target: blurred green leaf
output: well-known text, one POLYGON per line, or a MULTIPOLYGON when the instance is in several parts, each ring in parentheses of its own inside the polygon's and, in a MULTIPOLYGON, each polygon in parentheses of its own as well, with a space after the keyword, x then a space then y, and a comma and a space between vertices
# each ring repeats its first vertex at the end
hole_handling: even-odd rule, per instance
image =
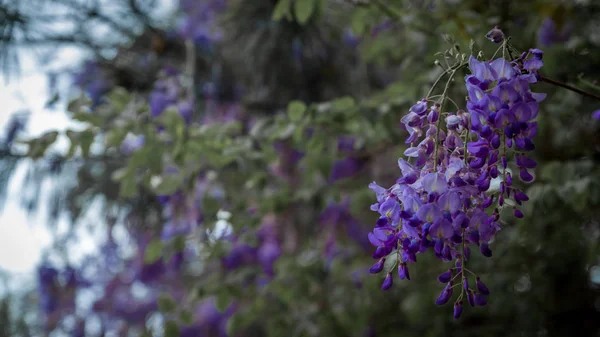
POLYGON ((301 101, 293 101, 289 103, 288 108, 288 115, 291 121, 293 122, 297 122, 301 120, 305 113, 307 108, 305 104, 301 101))
POLYGON ((291 0, 279 0, 273 12, 272 17, 273 21, 278 21, 285 17, 286 19, 290 20, 292 19, 291 14, 291 0))
POLYGON ((332 103, 332 107, 334 110, 343 112, 348 110, 354 107, 356 103, 353 97, 343 97, 343 98, 337 99, 331 102, 332 103))
POLYGON ((138 191, 136 182, 132 177, 128 175, 126 179, 121 180, 119 187, 120 187, 119 194, 122 198, 130 198, 134 196, 137 192, 138 191))
POLYGON ((215 305, 217 309, 219 312, 223 312, 228 308, 230 303, 231 303, 231 295, 227 289, 224 289, 218 293, 215 299, 215 305))
POLYGON ((156 238, 151 241, 148 244, 145 248, 144 259, 144 263, 149 264, 151 264, 157 261, 162 257, 163 251, 163 244, 160 238, 156 238))
POLYGON ((124 167, 116 170, 111 174, 111 179, 116 182, 122 181, 123 179, 127 178, 131 178, 131 172, 128 167, 124 167))
POLYGON ((188 310, 184 310, 180 312, 179 317, 181 321, 183 324, 188 326, 193 324, 194 322, 194 318, 193 314, 189 311, 188 310))
POLYGON ((86 130, 80 133, 79 138, 80 145, 83 157, 88 157, 90 153, 90 148, 94 140, 95 136, 93 131, 89 129, 86 130))
POLYGON ((175 321, 171 320, 170 320, 165 323, 164 328, 164 337, 179 337, 180 335, 180 329, 178 325, 175 321))
POLYGON ((166 293, 161 293, 158 297, 158 306, 159 310, 163 313, 173 313, 177 307, 177 303, 175 301, 172 297, 172 296, 166 293))
POLYGON ((45 153, 50 146, 54 144, 58 137, 58 131, 48 131, 38 138, 32 139, 26 142, 29 145, 28 156, 34 159, 38 159, 44 156, 45 153))
POLYGON ((183 174, 178 173, 166 173, 160 177, 160 182, 153 188, 154 192, 158 195, 170 195, 176 192, 181 186, 184 180, 183 174))
POLYGON ((301 24, 305 24, 310 18, 315 8, 315 0, 294 0, 294 11, 297 21, 301 24))
POLYGON ((72 116, 74 120, 81 122, 88 123, 94 126, 101 127, 105 124, 105 120, 101 116, 96 114, 92 112, 74 112, 72 116))
POLYGON ((172 243, 173 249, 176 253, 182 252, 185 250, 186 246, 186 237, 183 235, 178 235, 172 239, 172 243))

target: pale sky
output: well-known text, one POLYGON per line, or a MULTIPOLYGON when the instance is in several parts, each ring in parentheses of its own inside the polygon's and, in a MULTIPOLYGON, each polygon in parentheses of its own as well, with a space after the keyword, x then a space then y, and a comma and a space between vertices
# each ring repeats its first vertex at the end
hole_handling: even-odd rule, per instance
MULTIPOLYGON (((27 167, 30 163, 23 161, 16 169, 10 181, 7 191, 7 200, 3 210, 0 214, 0 269, 14 276, 10 284, 14 285, 24 278, 31 279, 32 273, 41 260, 43 249, 49 247, 52 243, 52 234, 45 225, 45 205, 42 204, 39 214, 30 217, 20 206, 21 191, 21 183, 24 179, 27 167)), ((65 95, 53 110, 46 109, 45 105, 49 98, 48 83, 47 77, 39 68, 33 56, 27 53, 22 53, 21 61, 22 71, 20 76, 11 78, 8 85, 0 73, 0 133, 3 131, 12 113, 27 110, 31 113, 26 132, 26 136, 35 136, 49 130, 63 130, 68 127, 78 127, 67 116, 64 112, 68 93, 69 76, 59 79, 59 87, 65 95)), ((83 231, 78 231, 79 240, 75 252, 75 260, 96 249, 96 236, 83 231)), ((56 59, 63 63, 67 62, 75 64, 81 61, 83 54, 73 49, 66 49, 58 51, 56 59)), ((59 232, 63 231, 68 227, 66 221, 59 221, 59 232)), ((57 143, 59 148, 64 148, 67 144, 67 140, 63 139, 57 143)), ((42 194, 48 194, 49 181, 42 190, 42 194)))
MULTIPOLYGON (((62 99, 55 105, 54 110, 49 110, 44 107, 50 98, 46 70, 64 70, 64 66, 74 66, 82 62, 85 56, 79 48, 57 48, 52 60, 42 68, 31 51, 20 52, 20 77, 11 77, 9 84, 0 72, 0 133, 1 135, 12 113, 26 110, 31 112, 26 132, 27 136, 35 136, 49 130, 64 130, 69 127, 77 128, 77 124, 71 121, 65 113, 68 97, 75 94, 68 74, 59 79, 58 85, 62 99)), ((53 233, 47 229, 44 217, 46 207, 42 204, 38 215, 29 217, 20 205, 20 197, 21 183, 25 175, 28 163, 23 161, 15 171, 8 187, 6 204, 0 215, 0 271, 7 272, 11 275, 11 289, 25 278, 32 281, 32 273, 41 260, 44 248, 51 246, 53 239, 53 233)), ((92 230, 82 227, 77 232, 77 245, 69 250, 74 262, 86 255, 97 250, 98 245, 104 238, 101 226, 93 226, 94 218, 100 218, 100 214, 89 214, 92 230)), ((153 9, 156 16, 164 19, 173 14, 177 7, 178 0, 159 0, 153 9)), ((58 149, 65 149, 69 141, 63 137, 57 143, 58 149)), ((67 222, 61 221, 58 227, 59 233, 67 228, 67 222)), ((49 185, 44 187, 42 194, 47 194, 49 185)), ((2 284, 0 284, 0 294, 2 291, 2 284)))

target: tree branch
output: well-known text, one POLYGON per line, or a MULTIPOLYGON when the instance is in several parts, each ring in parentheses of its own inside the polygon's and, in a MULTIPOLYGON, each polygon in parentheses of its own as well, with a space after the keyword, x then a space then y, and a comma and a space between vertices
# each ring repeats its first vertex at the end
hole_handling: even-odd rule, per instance
POLYGON ((547 83, 564 88, 565 89, 572 91, 586 97, 594 99, 598 101, 600 101, 600 96, 582 90, 562 82, 548 78, 549 77, 539 76, 540 80, 547 83))

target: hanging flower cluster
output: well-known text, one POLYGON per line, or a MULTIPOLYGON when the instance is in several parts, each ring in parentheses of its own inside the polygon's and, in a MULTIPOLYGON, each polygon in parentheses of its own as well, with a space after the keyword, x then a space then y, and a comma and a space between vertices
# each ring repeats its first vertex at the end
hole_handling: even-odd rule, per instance
MULTIPOLYGON (((388 290, 393 284, 393 272, 396 268, 400 279, 410 279, 408 264, 417 262, 417 255, 432 249, 436 257, 446 262, 454 261, 456 265, 440 275, 438 280, 446 285, 436 301, 439 306, 449 302, 458 286, 461 291, 454 304, 454 317, 459 318, 463 310, 463 299, 473 306, 485 306, 490 291, 476 274, 465 267, 474 246, 486 257, 493 256, 489 243, 500 228, 498 221, 502 210, 509 208, 517 219, 524 216, 518 207, 529 197, 513 184, 513 178, 508 169, 509 158, 514 158, 521 181, 530 182, 534 179, 529 171, 537 164, 527 153, 535 148, 532 140, 537 130, 537 123, 533 121, 538 113, 538 104, 546 95, 530 92, 530 85, 537 82, 537 72, 543 64, 541 50, 533 49, 512 61, 500 58, 489 61, 478 61, 474 56, 450 68, 441 76, 448 76, 446 87, 439 100, 434 102, 426 98, 414 104, 401 120, 410 134, 407 140, 411 145, 404 153, 408 160, 400 158, 398 162, 402 175, 392 187, 385 189, 374 182, 369 186, 376 194, 377 202, 370 207, 381 214, 374 229, 367 237, 376 248, 373 258, 378 260, 370 269, 371 273, 386 272, 382 290, 388 290), (472 73, 464 78, 468 95, 466 111, 457 107, 458 111, 449 112, 444 108, 449 87, 457 70, 467 65, 472 73), (499 180, 499 191, 490 189, 492 179, 499 180)), ((508 44, 500 30, 496 28, 487 35, 496 43, 502 42, 503 53, 507 51, 508 44)))

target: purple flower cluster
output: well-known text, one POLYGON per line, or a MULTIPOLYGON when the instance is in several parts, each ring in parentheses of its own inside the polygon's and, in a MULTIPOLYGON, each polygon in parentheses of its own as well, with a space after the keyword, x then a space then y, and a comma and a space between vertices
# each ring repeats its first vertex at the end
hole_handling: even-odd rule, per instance
POLYGON ((136 296, 132 293, 132 280, 122 275, 117 274, 104 285, 104 296, 95 301, 91 310, 100 316, 109 331, 116 329, 120 323, 126 323, 130 326, 143 326, 148 315, 158 309, 157 298, 156 293, 151 291, 143 298, 136 296))
POLYGON ((365 235, 369 231, 350 213, 350 198, 346 198, 342 203, 329 202, 327 206, 320 216, 320 222, 324 227, 326 239, 325 246, 325 257, 328 263, 331 263, 334 258, 339 255, 345 253, 345 249, 341 244, 341 239, 339 236, 344 234, 352 241, 366 251, 371 247, 365 235))
POLYGON ((198 305, 194 314, 195 322, 189 326, 182 326, 180 334, 181 337, 212 336, 223 337, 227 337, 227 323, 229 319, 235 312, 237 308, 235 304, 230 305, 224 312, 220 312, 217 308, 215 298, 209 298, 198 305))
POLYGON ((543 21, 538 31, 538 40, 541 45, 547 47, 559 43, 568 41, 571 35, 573 27, 572 23, 565 23, 560 30, 557 24, 551 17, 546 17, 543 21))
MULTIPOLYGON (((442 305, 451 300, 455 287, 460 287, 460 294, 454 303, 454 318, 461 316, 463 299, 467 300, 471 306, 484 306, 489 290, 476 274, 465 267, 474 246, 486 257, 493 256, 489 244, 500 227, 498 220, 503 209, 510 208, 516 218, 523 218, 523 213, 516 207, 528 200, 527 195, 513 184, 513 179, 508 169, 509 153, 513 157, 522 181, 531 182, 533 177, 529 170, 537 164, 527 153, 535 148, 532 140, 537 130, 537 123, 532 120, 538 115, 538 104, 546 95, 531 92, 529 86, 537 81, 537 72, 543 64, 541 51, 535 49, 510 62, 502 58, 488 62, 470 58, 468 64, 472 74, 465 77, 468 94, 467 111, 446 112, 443 108, 446 99, 446 89, 437 103, 424 98, 412 106, 402 121, 409 133, 407 143, 412 144, 404 153, 408 160, 400 158, 398 162, 402 175, 392 187, 386 189, 373 182, 369 187, 376 193, 377 201, 370 209, 379 212, 380 216, 373 231, 367 236, 376 249, 372 257, 378 261, 369 269, 371 273, 385 272, 382 289, 388 290, 393 284, 393 272, 396 268, 400 279, 410 279, 409 264, 417 261, 417 255, 431 249, 436 257, 446 262, 454 261, 456 265, 439 276, 439 281, 446 284, 435 304, 442 305), (499 192, 489 189, 493 179, 500 180, 499 192)), ((450 81, 455 73, 449 71, 450 81)))
POLYGON ((51 330, 55 328, 65 316, 72 315, 76 313, 76 304, 75 302, 77 291, 82 288, 89 286, 89 282, 83 279, 78 271, 72 267, 68 266, 61 271, 49 264, 43 264, 38 269, 38 286, 40 302, 40 307, 45 323, 45 328, 51 330))
POLYGON ((205 47, 210 45, 221 37, 221 32, 214 29, 215 25, 216 15, 221 11, 226 8, 227 2, 224 0, 208 0, 204 1, 192 0, 180 0, 180 7, 184 15, 183 20, 179 29, 179 35, 184 38, 193 40, 197 45, 205 47))
POLYGON ((263 217, 261 226, 258 229, 256 234, 258 241, 257 247, 253 247, 249 245, 239 241, 237 235, 230 238, 233 243, 233 247, 229 254, 222 260, 223 265, 226 269, 231 270, 238 268, 244 265, 258 264, 269 278, 274 276, 274 264, 282 254, 281 245, 279 237, 278 224, 278 219, 273 215, 269 214, 263 217))
POLYGON ((86 61, 81 70, 74 74, 74 84, 79 87, 91 98, 93 107, 94 107, 101 103, 103 95, 111 89, 113 85, 112 81, 108 79, 98 62, 86 61))
POLYGON ((181 83, 179 76, 179 72, 173 69, 165 68, 162 73, 160 79, 155 82, 154 89, 150 94, 149 101, 151 116, 156 117, 162 114, 164 110, 172 106, 175 106, 180 114, 186 121, 189 125, 191 121, 193 109, 193 105, 189 98, 185 99, 181 98, 184 92, 184 88, 181 83))

